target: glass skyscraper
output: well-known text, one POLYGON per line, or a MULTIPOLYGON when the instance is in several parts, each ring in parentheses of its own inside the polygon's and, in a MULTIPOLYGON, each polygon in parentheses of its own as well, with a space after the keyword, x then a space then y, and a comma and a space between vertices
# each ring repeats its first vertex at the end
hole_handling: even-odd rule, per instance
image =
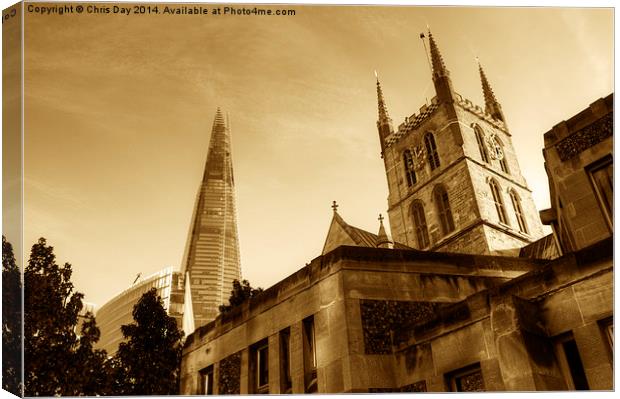
POLYGON ((185 312, 193 313, 193 326, 198 327, 212 320, 217 316, 219 305, 227 303, 232 289, 232 280, 241 279, 239 248, 236 219, 234 184, 229 127, 218 107, 213 125, 204 173, 197 196, 182 266, 182 272, 186 280, 185 284, 186 294, 185 312), (187 303, 190 297, 192 303, 187 303))

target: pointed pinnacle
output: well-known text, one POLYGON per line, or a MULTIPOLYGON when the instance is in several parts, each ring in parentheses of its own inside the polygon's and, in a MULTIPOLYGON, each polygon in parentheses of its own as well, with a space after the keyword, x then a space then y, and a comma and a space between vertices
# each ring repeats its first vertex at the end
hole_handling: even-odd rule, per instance
POLYGON ((497 103, 497 100, 489 83, 481 64, 478 59, 478 64, 480 76, 483 92, 485 104, 488 108, 490 104, 497 103))
POLYGON ((430 29, 428 30, 430 49, 432 66, 434 74, 439 75, 446 75, 447 71, 441 55, 437 45, 431 32, 430 29))
POLYGON ((386 104, 384 99, 382 90, 378 76, 375 70, 375 75, 377 76, 376 81, 377 88, 378 108, 379 121, 382 122, 391 120, 388 113, 386 104))

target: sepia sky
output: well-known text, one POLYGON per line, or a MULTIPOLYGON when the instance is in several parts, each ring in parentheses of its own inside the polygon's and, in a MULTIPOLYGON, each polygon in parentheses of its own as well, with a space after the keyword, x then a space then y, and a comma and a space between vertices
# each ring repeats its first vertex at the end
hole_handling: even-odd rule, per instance
POLYGON ((396 126, 435 95, 420 35, 429 23, 458 93, 484 106, 475 57, 479 57, 507 119, 523 172, 540 210, 550 206, 542 155, 543 133, 613 90, 613 13, 612 9, 397 7, 350 7, 262 6, 269 9, 294 8, 296 16, 62 15, 43 16, 26 13, 25 50, 25 250, 42 235, 54 247, 59 261, 73 264, 75 287, 86 294, 85 300, 101 305, 133 282, 137 273, 149 274, 170 265, 179 270, 196 193, 201 179, 216 106, 230 113, 242 272, 251 283, 266 288, 295 271, 320 254, 332 215, 331 202, 337 200, 341 216, 350 224, 376 233, 379 213, 387 214, 387 187, 376 127, 377 112, 374 70, 378 70, 391 117, 396 126))

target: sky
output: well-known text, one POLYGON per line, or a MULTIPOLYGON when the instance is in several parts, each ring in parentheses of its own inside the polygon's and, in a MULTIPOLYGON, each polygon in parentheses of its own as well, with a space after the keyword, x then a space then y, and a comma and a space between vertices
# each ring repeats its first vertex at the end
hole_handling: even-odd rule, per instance
POLYGON ((435 95, 420 34, 429 24, 458 93, 477 104, 484 105, 475 56, 479 58, 505 114, 522 170, 539 210, 549 207, 548 185, 542 158, 543 133, 613 91, 613 9, 432 7, 271 6, 262 9, 295 9, 296 16, 162 15, 67 14, 41 15, 26 12, 24 79, 25 132, 24 139, 24 251, 42 236, 55 248, 58 261, 73 264, 72 280, 88 301, 100 305, 132 284, 137 274, 147 275, 168 266, 180 269, 195 197, 201 181, 213 119, 218 106, 230 116, 242 273, 254 286, 269 287, 320 255, 332 215, 331 202, 337 200, 340 215, 350 224, 376 233, 379 213, 387 214, 387 186, 376 127, 377 111, 374 70, 378 71, 389 111, 396 126, 435 95))

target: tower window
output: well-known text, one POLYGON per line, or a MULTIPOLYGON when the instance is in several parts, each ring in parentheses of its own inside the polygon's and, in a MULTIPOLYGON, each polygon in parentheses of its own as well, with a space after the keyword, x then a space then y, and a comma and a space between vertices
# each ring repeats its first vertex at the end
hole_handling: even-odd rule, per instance
POLYGON ((483 132, 479 126, 475 126, 474 129, 477 142, 481 157, 482 161, 486 163, 489 163, 489 158, 487 150, 485 145, 484 142, 483 132))
POLYGON ((518 195, 514 190, 510 190, 509 194, 511 199, 512 204, 519 227, 519 230, 523 233, 528 233, 528 229, 522 208, 520 199, 518 195))
POLYGON ((428 132, 424 137, 424 140, 427 154, 427 158, 432 171, 440 166, 440 162, 435 141, 434 137, 432 133, 428 132))
POLYGON ((412 213, 416 234, 418 249, 422 249, 428 247, 430 243, 425 215, 423 205, 420 201, 415 201, 412 206, 412 213))
POLYGON ((412 155, 410 150, 408 149, 403 152, 403 160, 408 187, 410 187, 415 184, 417 180, 414 168, 412 155))
POLYGON ((455 229, 454 223, 450 206, 448 194, 446 190, 442 185, 438 185, 435 189, 434 196, 440 221, 442 228, 443 235, 447 235, 455 229))
POLYGON ((507 224, 507 219, 506 215, 505 208, 498 183, 494 180, 491 180, 489 184, 491 189, 492 194, 499 220, 502 224, 507 224))
POLYGON ((509 171, 507 162, 504 150, 503 151, 503 146, 502 144, 496 136, 495 139, 495 148, 496 156, 499 162, 501 170, 505 173, 507 174, 511 173, 509 171))

